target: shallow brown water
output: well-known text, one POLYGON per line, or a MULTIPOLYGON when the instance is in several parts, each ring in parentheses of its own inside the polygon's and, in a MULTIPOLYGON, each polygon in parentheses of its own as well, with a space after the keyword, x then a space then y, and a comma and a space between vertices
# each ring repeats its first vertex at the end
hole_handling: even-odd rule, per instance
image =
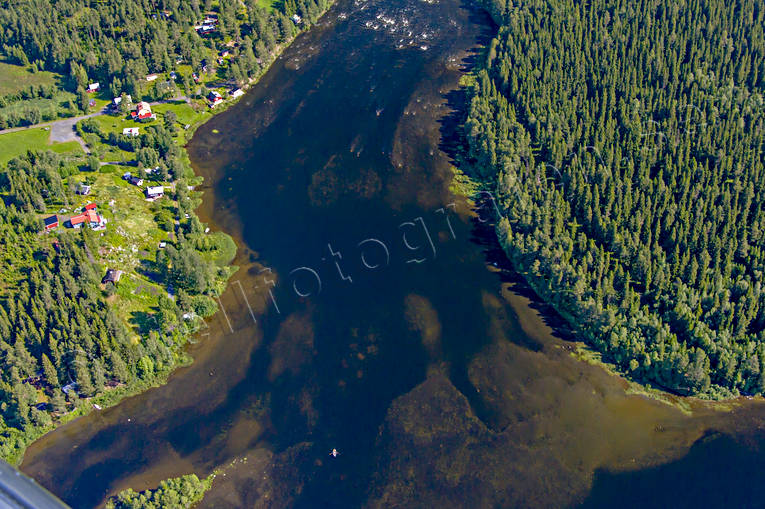
POLYGON ((508 506, 555 507, 574 505, 684 505, 682 501, 756 500, 758 482, 743 482, 742 467, 754 481, 764 480, 758 453, 763 406, 743 402, 728 413, 691 400, 692 415, 666 403, 629 393, 627 382, 572 357, 573 344, 554 331, 555 316, 533 301, 507 265, 480 210, 476 213, 450 192, 449 147, 460 97, 456 83, 494 31, 486 16, 458 0, 402 0, 354 2, 343 0, 310 32, 299 38, 239 104, 202 126, 189 147, 194 166, 207 180, 203 218, 238 238, 240 268, 222 299, 222 308, 191 350, 196 363, 173 374, 168 384, 71 423, 41 439, 29 449, 22 468, 75 507, 94 507, 109 494, 127 487, 145 490, 167 477, 222 469, 202 507, 508 506), (683 486, 675 498, 667 487, 683 486), (713 489, 712 472, 723 486, 713 489))

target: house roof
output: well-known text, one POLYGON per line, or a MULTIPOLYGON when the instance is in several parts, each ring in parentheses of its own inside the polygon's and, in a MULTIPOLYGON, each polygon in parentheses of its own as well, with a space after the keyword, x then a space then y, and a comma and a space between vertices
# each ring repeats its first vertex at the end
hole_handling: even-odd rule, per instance
POLYGON ((102 281, 103 283, 110 282, 117 283, 121 277, 122 271, 121 270, 113 269, 108 269, 102 281))
POLYGON ((146 188, 146 191, 147 195, 152 195, 163 194, 164 192, 164 187, 162 186, 151 186, 146 188))
POLYGON ((92 210, 88 210, 85 214, 88 221, 88 222, 93 223, 100 223, 101 219, 99 215, 95 212, 92 210))
POLYGON ((78 214, 80 215, 72 216, 70 219, 70 223, 73 225, 81 224, 85 222, 86 217, 85 214, 78 214))
POLYGON ((94 210, 98 207, 97 206, 95 203, 91 202, 92 203, 88 203, 85 207, 85 210, 91 211, 89 210, 94 210))
POLYGON ((45 226, 51 226, 58 223, 58 219, 57 215, 54 215, 44 218, 44 222, 45 226))

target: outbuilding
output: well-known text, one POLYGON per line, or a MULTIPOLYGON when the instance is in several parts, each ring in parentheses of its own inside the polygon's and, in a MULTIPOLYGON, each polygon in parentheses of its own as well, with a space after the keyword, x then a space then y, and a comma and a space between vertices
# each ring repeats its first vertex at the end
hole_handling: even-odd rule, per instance
POLYGON ((118 283, 123 273, 123 271, 115 269, 108 269, 103 279, 102 278, 102 283, 106 284, 106 283, 110 282, 114 284, 118 283))
POLYGON ((59 221, 57 215, 53 215, 48 217, 44 218, 44 222, 45 230, 48 231, 57 228, 59 225, 59 221))

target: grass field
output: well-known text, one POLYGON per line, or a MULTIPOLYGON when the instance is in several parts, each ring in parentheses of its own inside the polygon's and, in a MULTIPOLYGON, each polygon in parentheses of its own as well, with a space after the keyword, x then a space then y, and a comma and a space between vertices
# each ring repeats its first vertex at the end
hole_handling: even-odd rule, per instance
POLYGON ((35 108, 40 110, 45 117, 46 113, 48 118, 56 119, 60 113, 63 116, 79 114, 79 113, 68 108, 68 102, 75 100, 75 95, 69 92, 63 91, 59 91, 51 99, 41 98, 30 99, 14 102, 0 110, 1 113, 8 114, 14 112, 22 113, 30 108, 35 108))
POLYGON ((69 152, 83 154, 82 147, 76 142, 70 142, 53 144, 49 144, 49 136, 50 132, 41 128, 37 128, 8 133, 0 135, 0 165, 4 164, 15 157, 25 154, 29 150, 44 150, 49 149, 59 153, 65 153, 69 152))
POLYGON ((280 2, 281 4, 281 0, 257 0, 257 5, 268 10, 273 10, 280 2))
MULTIPOLYGON (((91 195, 84 197, 65 212, 69 215, 91 201, 97 203, 99 213, 109 221, 106 230, 97 234, 98 250, 94 255, 102 270, 113 268, 126 271, 119 284, 116 297, 110 300, 114 310, 139 334, 144 334, 156 326, 149 326, 160 296, 166 294, 166 290, 143 274, 142 268, 146 262, 154 263, 159 242, 169 238, 169 234, 158 227, 154 219, 154 208, 172 207, 172 202, 167 198, 151 205, 145 201, 141 188, 132 185, 122 179, 121 174, 129 168, 115 166, 115 171, 104 173, 83 172, 72 176, 68 180, 91 182, 93 190, 91 195)), ((71 230, 61 230, 67 233, 71 230)))
POLYGON ((198 120, 200 116, 190 105, 182 101, 175 103, 170 103, 157 105, 153 107, 153 111, 157 113, 163 114, 169 111, 173 111, 181 124, 192 124, 198 120))
POLYGON ((52 85, 57 83, 57 75, 51 72, 43 71, 32 73, 27 69, 21 66, 0 62, 0 95, 5 95, 14 93, 31 85, 52 85))
POLYGON ((151 125, 157 123, 157 121, 142 123, 134 121, 135 120, 125 118, 125 116, 103 115, 92 117, 93 119, 105 133, 115 132, 116 133, 121 134, 123 129, 126 128, 138 127, 142 130, 151 125))
POLYGON ((82 148, 78 142, 74 141, 70 141, 68 142, 56 143, 46 146, 52 151, 60 154, 65 153, 75 153, 79 155, 84 155, 82 148))

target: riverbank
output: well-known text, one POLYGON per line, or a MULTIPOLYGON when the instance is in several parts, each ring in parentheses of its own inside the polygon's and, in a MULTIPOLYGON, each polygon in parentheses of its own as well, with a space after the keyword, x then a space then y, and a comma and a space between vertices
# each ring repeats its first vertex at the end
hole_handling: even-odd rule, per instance
MULTIPOLYGON (((720 391, 709 394, 703 392, 691 395, 664 387, 649 379, 638 376, 638 372, 621 366, 608 357, 608 353, 601 352, 592 344, 593 340, 587 332, 577 325, 579 321, 553 297, 555 292, 546 286, 547 281, 535 279, 528 268, 528 260, 525 268, 512 259, 511 250, 504 243, 503 233, 494 200, 501 200, 496 177, 479 177, 480 169, 476 168, 467 155, 470 150, 464 131, 464 121, 467 117, 467 108, 476 94, 480 73, 486 70, 484 66, 479 66, 469 75, 464 76, 460 83, 465 107, 461 114, 463 119, 458 138, 453 140, 455 148, 450 151, 455 163, 452 191, 468 199, 479 198, 481 202, 472 204, 484 214, 488 214, 496 219, 495 235, 513 271, 517 273, 538 299, 551 309, 572 333, 572 340, 576 345, 571 354, 582 361, 601 367, 609 373, 622 379, 629 384, 629 393, 644 395, 674 406, 683 412, 690 413, 692 408, 707 406, 725 411, 745 402, 752 401, 764 401, 761 396, 746 396, 728 391, 720 391)), ((525 198, 513 195, 506 201, 511 204, 517 197, 520 201, 525 198)), ((486 59, 489 53, 487 49, 482 56, 482 61, 486 59)))
MULTIPOLYGON (((503 15, 503 24, 477 77, 479 81, 466 121, 469 158, 480 178, 496 180, 498 192, 504 198, 498 235, 514 263, 579 331, 580 335, 633 379, 666 388, 678 394, 719 400, 765 393, 764 346, 761 335, 765 319, 759 301, 759 251, 749 248, 759 242, 752 212, 760 209, 759 196, 746 202, 727 201, 739 189, 756 188, 762 161, 747 167, 749 150, 762 144, 762 132, 743 130, 741 138, 728 139, 743 111, 720 98, 723 85, 736 74, 728 68, 703 83, 703 92, 694 98, 700 112, 714 103, 727 122, 704 123, 705 133, 676 126, 691 119, 679 111, 694 93, 689 81, 699 80, 697 69, 666 51, 651 65, 628 66, 623 52, 653 53, 651 44, 634 49, 625 34, 603 25, 591 30, 582 19, 605 19, 612 14, 605 2, 572 5, 554 2, 554 16, 543 16, 527 5, 517 6, 503 15), (699 176, 692 169, 708 162, 702 155, 721 151, 729 155, 731 164, 749 168, 732 180, 721 180, 717 168, 709 167, 699 176), (562 64, 550 71, 547 58, 521 48, 540 44, 562 64), (647 89, 652 99, 639 107, 632 119, 617 113, 638 103, 647 89), (565 40, 549 43, 562 26, 577 27, 584 22, 584 31, 572 29, 565 40), (693 207, 698 200, 722 205, 713 213, 701 212, 693 207), (654 68, 679 67, 664 81, 655 79, 654 68), (582 58, 582 48, 594 48, 597 58, 582 58), (609 97, 609 105, 598 104, 598 98, 609 97), (619 78, 633 73, 635 82, 619 78), (516 34, 518 20, 526 27, 516 34)), ((708 41, 724 41, 733 25, 741 41, 757 22, 733 12, 718 17, 707 39, 692 30, 651 33, 658 47, 697 48, 708 62, 727 62, 709 49, 708 41)), ((757 72, 738 74, 737 96, 748 97, 756 90, 757 72)), ((630 30, 642 32, 650 15, 628 6, 625 19, 630 30)), ((703 19, 706 13, 689 4, 687 17, 703 19)))
MULTIPOLYGON (((740 396, 724 399, 713 400, 691 396, 678 394, 664 388, 635 380, 617 365, 607 360, 603 354, 584 341, 575 329, 571 326, 573 319, 555 306, 554 301, 545 298, 538 285, 523 272, 518 272, 503 248, 503 258, 508 265, 507 269, 513 271, 527 288, 526 297, 538 301, 541 306, 545 307, 554 328, 563 340, 572 344, 568 354, 580 361, 599 367, 611 376, 621 379, 625 384, 625 394, 641 395, 669 405, 689 416, 693 414, 694 409, 706 408, 727 413, 745 402, 765 402, 762 397, 740 396)), ((450 189, 457 195, 467 200, 474 212, 483 214, 494 214, 492 201, 495 195, 494 184, 473 178, 457 167, 453 167, 453 180, 450 189)), ((461 84, 472 83, 470 79, 461 84)), ((499 237, 493 228, 498 243, 499 237)), ((462 92, 467 94, 467 90, 463 88, 462 92)), ((493 264, 501 263, 494 260, 493 264)))
MULTIPOLYGON (((95 397, 82 400, 81 404, 64 415, 55 418, 52 425, 27 428, 24 432, 14 433, 13 437, 15 448, 14 452, 6 456, 7 460, 14 464, 22 463, 27 446, 63 425, 93 412, 107 409, 116 405, 128 398, 144 392, 149 389, 164 385, 172 374, 179 368, 190 365, 193 360, 191 356, 186 353, 185 346, 201 325, 188 322, 184 319, 181 329, 185 331, 175 335, 173 350, 174 361, 168 365, 158 365, 150 379, 141 379, 109 389, 95 397)), ((243 97, 225 101, 214 109, 207 108, 205 100, 201 101, 195 115, 184 119, 189 121, 185 129, 179 130, 174 142, 182 151, 182 158, 190 164, 185 146, 191 138, 195 130, 215 116, 225 111, 243 97)), ((301 34, 308 30, 312 25, 305 20, 299 33, 278 46, 269 56, 269 60, 260 73, 241 88, 246 89, 259 80, 287 47, 301 34)), ((104 163, 97 179, 113 178, 107 174, 114 171, 111 160, 104 163)), ((200 220, 192 209, 185 218, 180 217, 176 219, 176 230, 181 221, 189 223, 200 220)), ((161 107, 155 109, 162 115, 171 110, 173 104, 168 104, 166 108, 161 107)), ((141 284, 134 284, 131 288, 141 293, 141 284)), ((130 198, 134 206, 140 206, 141 200, 130 198)), ((235 266, 227 266, 232 269, 227 272, 226 279, 233 273, 235 266)), ((195 187, 202 183, 201 179, 195 179, 195 187)), ((321 12, 320 17, 328 10, 331 3, 321 12)), ((215 235, 229 237, 218 231, 215 235)), ((166 286, 162 291, 171 292, 166 286)), ((151 241, 156 245, 157 238, 151 241)), ((91 197, 96 200, 97 194, 91 197)))

